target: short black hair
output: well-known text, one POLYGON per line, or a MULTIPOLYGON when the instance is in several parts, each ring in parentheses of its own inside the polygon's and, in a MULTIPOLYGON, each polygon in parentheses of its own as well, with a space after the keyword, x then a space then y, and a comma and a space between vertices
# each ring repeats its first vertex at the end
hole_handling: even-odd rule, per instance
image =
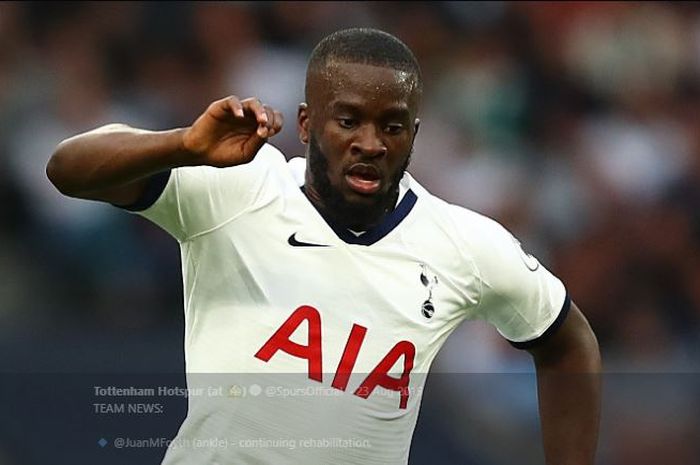
POLYGON ((359 63, 387 67, 406 72, 415 77, 418 93, 422 93, 423 84, 420 68, 417 60, 411 50, 398 38, 386 32, 371 28, 351 28, 337 31, 327 36, 319 42, 312 52, 308 62, 306 78, 306 98, 308 99, 308 90, 309 76, 313 72, 322 70, 329 62, 336 61, 350 63, 359 63))

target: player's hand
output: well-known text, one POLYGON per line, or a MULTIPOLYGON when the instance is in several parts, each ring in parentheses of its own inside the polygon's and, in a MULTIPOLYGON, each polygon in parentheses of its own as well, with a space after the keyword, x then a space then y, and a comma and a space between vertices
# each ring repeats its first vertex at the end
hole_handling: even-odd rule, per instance
POLYGON ((267 139, 280 132, 283 124, 283 118, 281 113, 262 103, 255 97, 242 100, 235 96, 230 96, 213 102, 199 118, 184 132, 182 141, 184 149, 193 156, 193 164, 208 165, 218 167, 234 166, 250 162, 255 156, 267 139))

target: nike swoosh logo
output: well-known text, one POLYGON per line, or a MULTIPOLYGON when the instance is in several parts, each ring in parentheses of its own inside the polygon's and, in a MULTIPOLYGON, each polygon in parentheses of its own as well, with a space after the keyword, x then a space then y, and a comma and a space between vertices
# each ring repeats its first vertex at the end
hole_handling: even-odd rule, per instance
POLYGON ((296 247, 329 247, 329 245, 321 244, 310 243, 298 241, 295 237, 297 233, 293 233, 293 234, 289 236, 288 241, 289 245, 296 247))

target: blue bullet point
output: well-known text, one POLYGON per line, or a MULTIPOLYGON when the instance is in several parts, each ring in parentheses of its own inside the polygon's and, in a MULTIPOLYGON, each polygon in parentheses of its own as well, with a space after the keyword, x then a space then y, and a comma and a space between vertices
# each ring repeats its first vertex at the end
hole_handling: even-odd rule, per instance
POLYGON ((98 441, 98 445, 103 448, 108 444, 108 441, 106 439, 102 438, 98 441))

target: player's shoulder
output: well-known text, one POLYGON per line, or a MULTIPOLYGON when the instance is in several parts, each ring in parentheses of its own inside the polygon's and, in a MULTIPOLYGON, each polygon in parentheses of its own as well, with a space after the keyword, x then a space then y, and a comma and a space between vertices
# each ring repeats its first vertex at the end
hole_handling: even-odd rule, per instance
MULTIPOLYGON (((269 143, 265 143, 259 150, 255 157, 248 163, 240 166, 247 167, 251 169, 266 170, 286 170, 287 162, 284 154, 280 149, 269 143)), ((224 169, 232 169, 237 167, 232 167, 224 169)))
POLYGON ((424 214, 429 214, 433 216, 435 222, 439 224, 452 234, 462 240, 473 241, 488 241, 508 233, 502 225, 492 218, 461 205, 451 203, 431 193, 410 176, 410 187, 417 195, 423 205, 424 214))
POLYGON ((235 183, 252 191, 273 190, 283 180, 291 181, 287 161, 283 153, 276 147, 266 142, 250 162, 240 165, 225 168, 203 167, 206 171, 205 176, 213 182, 220 182, 226 186, 235 183))
POLYGON ((448 204, 447 207, 448 213, 452 218, 460 232, 460 234, 469 240, 479 244, 483 243, 496 242, 505 239, 510 240, 510 234, 504 226, 496 220, 486 215, 458 205, 448 204))
POLYGON ((179 167, 174 170, 180 175, 199 178, 215 178, 222 177, 227 178, 231 175, 235 176, 237 173, 258 172, 274 169, 279 170, 286 168, 286 160, 284 154, 276 147, 266 142, 260 149, 254 158, 247 163, 226 167, 216 167, 205 165, 187 166, 179 167))
POLYGON ((265 143, 261 148, 255 159, 260 158, 266 162, 272 164, 282 165, 286 164, 286 160, 285 156, 282 151, 271 143, 265 143))

